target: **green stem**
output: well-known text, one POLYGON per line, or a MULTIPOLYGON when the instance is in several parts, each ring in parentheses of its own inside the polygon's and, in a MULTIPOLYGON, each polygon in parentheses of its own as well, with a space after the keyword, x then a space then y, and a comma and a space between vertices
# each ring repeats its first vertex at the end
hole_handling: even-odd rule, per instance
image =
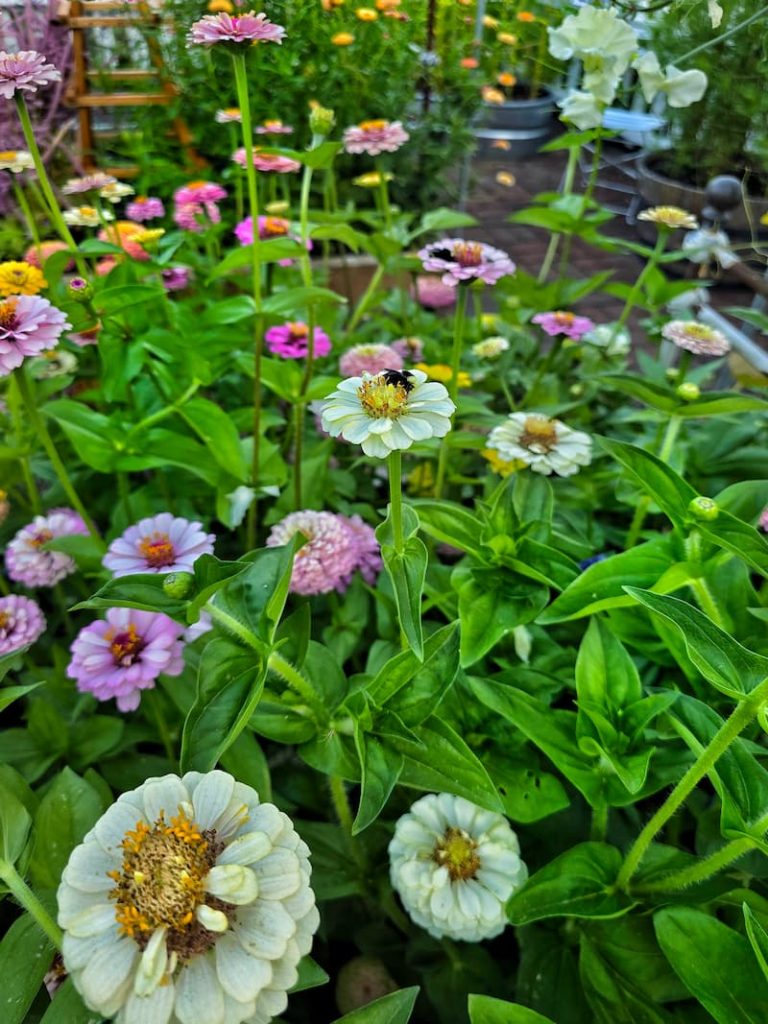
POLYGON ((43 269, 42 253, 39 234, 32 212, 23 190, 14 178, 13 185, 14 195, 22 213, 34 245, 41 268, 43 269))
POLYGON ((194 379, 192 383, 176 401, 151 414, 143 419, 130 430, 123 441, 123 446, 127 447, 131 440, 142 431, 181 410, 186 403, 199 389, 201 382, 194 379))
MULTIPOLYGON (((624 546, 625 550, 633 547, 639 537, 652 500, 650 495, 642 495, 638 501, 627 535, 624 546)), ((671 415, 668 421, 658 457, 664 462, 668 461, 674 448, 683 420, 680 416, 671 415)))
POLYGON ((385 271, 384 264, 379 264, 372 276, 368 286, 365 292, 361 298, 348 324, 346 333, 349 334, 354 330, 367 310, 373 296, 378 288, 385 271))
POLYGON ((662 879, 633 888, 634 894, 641 895, 678 891, 708 879, 728 866, 755 847, 754 841, 749 838, 741 838, 730 842, 710 856, 687 868, 666 876, 662 879))
POLYGON ((33 159, 39 183, 43 193, 53 224, 61 238, 73 252, 78 271, 83 278, 87 276, 86 268, 73 237, 63 218, 60 208, 49 179, 37 144, 25 100, 22 92, 17 92, 14 97, 19 118, 27 147, 33 159))
POLYGON ((128 522, 132 522, 134 518, 132 511, 130 495, 130 483, 128 474, 124 472, 118 472, 117 475, 118 488, 123 509, 123 512, 128 522))
POLYGON ((268 665, 271 670, 282 678, 304 701, 315 713, 318 721, 324 724, 328 723, 328 715, 321 696, 309 680, 304 677, 291 663, 276 651, 272 651, 268 659, 268 665))
POLYGON ((23 479, 32 511, 36 515, 42 513, 42 501, 31 469, 29 452, 26 446, 22 407, 23 402, 17 379, 12 375, 10 379, 7 395, 17 446, 22 453, 19 458, 23 479))
POLYGON ((151 690, 146 694, 145 699, 148 700, 151 713, 156 725, 167 757, 172 766, 176 760, 176 755, 168 724, 163 710, 161 697, 159 692, 155 690, 151 690))
POLYGON ((378 186, 382 212, 384 220, 386 233, 388 233, 392 226, 392 220, 391 211, 386 174, 383 167, 379 166, 378 172, 379 174, 379 181, 378 186))
POLYGON ((658 235, 656 243, 650 255, 646 264, 638 276, 632 288, 614 328, 612 339, 616 336, 627 321, 636 304, 644 282, 651 270, 655 268, 664 250, 669 233, 668 229, 662 225, 658 225, 658 235))
POLYGON ((402 479, 401 456, 400 450, 394 450, 389 453, 388 461, 390 496, 390 511, 392 522, 395 549, 398 554, 402 554, 404 550, 404 542, 402 518, 402 479))
POLYGON ((712 769, 715 764, 747 726, 753 721, 768 697, 768 677, 756 687, 749 696, 740 702, 709 743, 702 751, 643 829, 628 853, 616 881, 616 889, 626 889, 655 836, 683 803, 696 786, 712 769))
MULTIPOLYGON (((453 340, 451 356, 451 377, 448 383, 449 394, 454 403, 457 404, 459 369, 465 325, 468 288, 464 285, 459 285, 455 310, 453 340)), ((441 497, 446 476, 448 461, 448 445, 443 438, 438 458, 438 465, 435 488, 435 495, 437 499, 441 497)))
POLYGON ((331 775, 329 779, 331 796, 335 812, 340 824, 346 835, 350 840, 352 830, 353 818, 343 779, 337 775, 331 775))
POLYGON ((609 808, 606 802, 602 799, 596 806, 592 808, 592 817, 590 838, 594 841, 605 841, 608 825, 609 808))
MULTIPOLYGON (((551 235, 542 265, 537 278, 537 284, 544 284, 551 270, 562 237, 559 232, 551 235)), ((561 195, 566 196, 572 193, 575 176, 581 146, 574 146, 569 149, 567 165, 561 195)))
POLYGON ((7 862, 0 861, 0 877, 6 885, 16 900, 33 918, 58 951, 62 948, 63 935, 60 929, 38 898, 17 871, 13 865, 7 862))
POLYGON ((97 528, 79 497, 70 479, 65 466, 49 433, 43 417, 38 410, 35 399, 23 365, 13 372, 32 427, 46 452, 60 483, 72 506, 82 518, 92 536, 98 540, 100 536, 97 528))
POLYGON ((727 627, 723 615, 711 591, 707 582, 703 577, 690 579, 689 584, 702 611, 710 617, 714 623, 726 631, 727 627))

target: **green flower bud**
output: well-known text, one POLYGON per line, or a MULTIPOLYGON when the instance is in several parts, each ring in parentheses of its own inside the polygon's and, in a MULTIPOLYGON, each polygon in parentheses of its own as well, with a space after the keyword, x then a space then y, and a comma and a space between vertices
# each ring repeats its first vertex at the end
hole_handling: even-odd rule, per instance
POLYGON ((707 522, 714 521, 718 517, 720 510, 715 501, 707 497, 699 496, 692 500, 688 506, 688 510, 696 519, 707 522))
POLYGON ((166 596, 177 599, 182 599, 188 594, 192 586, 194 578, 192 574, 187 572, 173 572, 166 575, 163 580, 163 590, 166 596))
POLYGON ((93 296, 93 289, 91 284, 82 277, 73 277, 69 283, 68 288, 68 297, 72 300, 76 302, 85 304, 90 302, 93 296))
POLYGON ((680 372, 678 368, 674 367, 668 367, 665 372, 668 379, 672 381, 676 380, 680 377, 680 372))
POLYGON ((577 398, 583 395, 584 391, 583 385, 579 383, 575 383, 569 387, 569 394, 573 397, 577 398))
POLYGON ((676 395, 681 399, 685 401, 694 401, 701 397, 701 393, 699 387, 695 384, 691 382, 683 382, 676 389, 676 395))
POLYGON ((311 110, 309 117, 309 123, 312 134, 315 135, 326 137, 330 134, 335 124, 335 115, 334 110, 318 106, 311 110))

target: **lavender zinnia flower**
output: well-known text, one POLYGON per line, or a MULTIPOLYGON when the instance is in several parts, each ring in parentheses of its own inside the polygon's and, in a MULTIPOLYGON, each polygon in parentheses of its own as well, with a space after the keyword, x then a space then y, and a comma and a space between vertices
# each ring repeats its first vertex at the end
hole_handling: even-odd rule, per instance
POLYGON ((117 184, 117 180, 114 176, 99 172, 93 174, 78 178, 69 179, 61 188, 62 193, 66 195, 78 195, 98 191, 107 186, 117 184))
POLYGON ((392 122, 382 119, 364 121, 345 130, 343 136, 344 147, 346 152, 352 154, 358 154, 365 153, 372 156, 378 155, 384 152, 396 152, 410 137, 409 133, 403 128, 401 121, 392 122))
POLYGON ((552 311, 535 315, 531 320, 535 323, 540 325, 543 331, 550 336, 564 335, 577 341, 594 329, 595 323, 589 318, 562 311, 552 311))
POLYGON ((73 509, 59 508, 37 516, 17 533, 8 545, 5 552, 6 571, 11 579, 28 587, 51 587, 76 570, 76 564, 70 556, 62 552, 43 550, 43 545, 60 537, 72 535, 87 535, 88 529, 80 516, 73 509))
POLYGON ((269 21, 265 14, 251 11, 241 15, 231 15, 227 13, 221 13, 205 16, 192 25, 187 39, 191 44, 206 45, 214 45, 220 43, 236 44, 248 46, 254 43, 265 42, 274 42, 280 44, 285 34, 284 28, 269 21))
POLYGON ((163 614, 127 608, 109 608, 105 620, 99 620, 82 629, 71 646, 72 659, 67 669, 67 676, 76 680, 78 692, 91 692, 100 702, 115 698, 119 711, 133 711, 139 706, 142 689, 153 689, 158 675, 179 675, 183 668, 183 644, 180 638, 185 628, 163 614))
POLYGON ((404 364, 402 354, 393 346, 382 344, 361 344, 351 348, 342 355, 339 362, 339 371, 345 377, 356 377, 366 373, 373 375, 380 373, 387 369, 396 370, 401 370, 404 364))
POLYGON ((117 577, 139 573, 166 573, 176 571, 191 571, 197 558, 203 554, 212 554, 215 536, 204 532, 199 524, 166 512, 142 520, 131 526, 111 544, 102 564, 117 577))
POLYGON ((0 97, 8 100, 12 99, 17 91, 27 91, 36 92, 38 86, 48 84, 61 78, 60 72, 52 65, 46 63, 46 58, 35 51, 22 51, 15 53, 0 51, 0 97))
POLYGON ((191 273, 188 267, 182 266, 174 266, 162 270, 161 275, 163 285, 166 291, 171 292, 185 289, 189 284, 191 273))
POLYGON ((381 565, 373 531, 357 517, 353 519, 327 512, 305 510, 290 514, 272 528, 266 544, 271 547, 286 545, 298 531, 307 538, 307 543, 297 552, 294 562, 290 587, 291 592, 306 595, 316 595, 333 591, 344 592, 354 572, 359 569, 366 580, 371 581, 381 565))
POLYGON ((417 253, 426 271, 442 273, 442 282, 446 285, 454 287, 464 282, 479 279, 490 285, 495 284, 500 278, 514 273, 515 265, 505 252, 481 242, 467 241, 463 239, 444 239, 428 245, 417 253))
POLYGON ((38 605, 32 600, 24 596, 12 594, 0 599, 0 656, 25 648, 34 643, 46 629, 46 621, 38 605))
POLYGON ((0 377, 6 376, 22 364, 25 357, 37 355, 56 346, 63 330, 70 327, 63 312, 52 306, 47 299, 31 295, 18 295, 0 302, 0 377))
MULTIPOLYGON (((271 353, 287 359, 299 359, 308 356, 309 326, 302 322, 288 322, 284 324, 273 326, 266 331, 264 336, 271 353)), ((327 355, 331 349, 331 342, 329 336, 319 327, 314 328, 314 357, 318 358, 327 355)))
POLYGON ((391 342, 391 348, 400 355, 401 359, 405 362, 421 362, 424 358, 423 345, 421 339, 417 337, 403 337, 391 342))
POLYGON ((165 209, 162 200, 156 197, 139 196, 126 205, 126 215, 130 220, 140 223, 165 216, 165 209))

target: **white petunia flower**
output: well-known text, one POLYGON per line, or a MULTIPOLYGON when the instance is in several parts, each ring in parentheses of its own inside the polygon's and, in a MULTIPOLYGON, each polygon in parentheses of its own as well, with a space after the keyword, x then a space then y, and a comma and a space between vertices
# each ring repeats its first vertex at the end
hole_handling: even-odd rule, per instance
POLYGON ((524 883, 529 873, 521 858, 517 836, 503 816, 483 809, 461 797, 445 794, 423 796, 397 823, 389 848, 391 882, 411 919, 435 938, 447 937, 462 941, 477 942, 500 935, 507 923, 506 902, 524 883))
POLYGON ((637 46, 637 35, 630 25, 612 11, 584 5, 576 15, 568 15, 557 28, 548 28, 550 54, 558 59, 567 60, 576 57, 584 62, 585 70, 589 72, 597 69, 598 62, 618 76, 623 75, 637 46))
POLYGON ((562 112, 561 119, 568 121, 581 130, 599 127, 602 123, 604 104, 597 101, 593 93, 574 90, 557 103, 562 112))
POLYGON ((379 458, 386 458, 392 450, 407 450, 416 441, 445 437, 451 427, 451 417, 456 408, 443 384, 427 381, 427 375, 420 370, 396 371, 387 370, 375 375, 366 374, 341 381, 336 391, 324 401, 321 411, 322 427, 333 437, 341 436, 348 442, 360 444, 365 454, 379 458))
POLYGON ((564 477, 577 473, 580 467, 588 465, 591 460, 591 439, 587 434, 570 428, 560 421, 540 414, 520 412, 510 414, 504 422, 492 430, 488 438, 487 447, 498 451, 505 461, 522 460, 535 472, 545 475, 553 473, 564 477))
POLYGON ((604 350, 605 354, 609 356, 624 356, 631 350, 631 335, 625 327, 617 327, 616 324, 606 323, 596 325, 579 340, 604 350))
POLYGON ((153 778, 117 799, 70 855, 58 892, 58 922, 64 931, 63 960, 88 1008, 121 1024, 265 1024, 287 1007, 287 991, 296 983, 298 961, 309 952, 319 919, 310 882, 309 852, 288 817, 271 804, 261 804, 255 791, 222 771, 153 778))
POLYGON ((697 69, 682 71, 670 64, 663 72, 655 52, 648 51, 634 61, 632 66, 638 73, 641 87, 646 102, 651 103, 658 93, 664 93, 670 106, 676 108, 684 108, 701 99, 706 91, 708 80, 705 73, 697 69))
POLYGON ((716 260, 725 270, 740 262, 738 258, 730 247, 730 239, 726 232, 712 228, 700 228, 685 234, 682 243, 682 248, 686 253, 686 257, 689 261, 700 264, 716 260))

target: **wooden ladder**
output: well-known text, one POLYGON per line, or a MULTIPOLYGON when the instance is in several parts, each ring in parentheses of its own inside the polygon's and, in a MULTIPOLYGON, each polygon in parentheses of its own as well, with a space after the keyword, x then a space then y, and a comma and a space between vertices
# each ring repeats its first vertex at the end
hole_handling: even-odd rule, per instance
MULTIPOLYGON (((94 145, 98 137, 107 138, 112 132, 94 127, 92 115, 95 108, 167 106, 177 97, 177 89, 169 78, 160 47, 151 33, 144 34, 152 69, 89 70, 87 33, 95 29, 152 27, 160 23, 160 17, 150 9, 145 0, 141 0, 132 7, 132 13, 126 13, 126 0, 64 0, 57 13, 72 32, 73 74, 65 101, 77 109, 79 154, 83 170, 89 173, 98 169, 117 177, 127 178, 136 176, 140 168, 134 164, 97 168, 94 145), (110 83, 148 83, 151 91, 92 91, 91 84, 95 78, 110 83)), ((194 151, 190 129, 179 115, 172 119, 173 132, 178 140, 190 167, 201 168, 206 162, 194 151)))

